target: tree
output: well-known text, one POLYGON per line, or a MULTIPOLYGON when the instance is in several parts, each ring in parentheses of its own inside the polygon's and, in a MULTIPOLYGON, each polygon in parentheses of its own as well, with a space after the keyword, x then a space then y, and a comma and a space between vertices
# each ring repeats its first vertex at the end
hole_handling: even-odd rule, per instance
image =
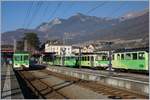
POLYGON ((23 39, 24 41, 27 40, 27 48, 31 50, 38 50, 39 48, 40 42, 38 37, 36 33, 25 33, 25 35, 23 39))
POLYGON ((24 42, 20 40, 21 41, 17 41, 17 51, 23 51, 24 49, 24 42))

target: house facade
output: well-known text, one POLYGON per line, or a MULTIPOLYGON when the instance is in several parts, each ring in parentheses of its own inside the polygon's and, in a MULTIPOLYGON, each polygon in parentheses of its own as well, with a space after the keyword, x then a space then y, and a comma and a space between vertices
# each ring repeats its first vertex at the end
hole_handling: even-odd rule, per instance
POLYGON ((66 55, 71 55, 72 53, 72 46, 68 45, 57 45, 45 44, 45 52, 54 53, 57 55, 62 55, 64 53, 66 55))

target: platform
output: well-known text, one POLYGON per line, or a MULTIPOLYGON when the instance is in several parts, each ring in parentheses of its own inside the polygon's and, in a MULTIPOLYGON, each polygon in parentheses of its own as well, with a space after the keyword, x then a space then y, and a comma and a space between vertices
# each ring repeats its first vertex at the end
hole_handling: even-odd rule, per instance
POLYGON ((12 66, 8 66, 5 65, 1 66, 1 99, 24 99, 24 97, 22 93, 22 89, 21 91, 20 86, 17 79, 15 74, 12 68, 12 66))
POLYGON ((86 80, 91 80, 102 83, 113 86, 119 88, 129 90, 136 93, 142 94, 148 96, 149 94, 149 80, 148 76, 144 76, 136 75, 131 74, 131 76, 128 74, 122 74, 116 73, 114 72, 110 77, 109 73, 103 72, 105 71, 101 71, 93 70, 95 71, 88 69, 82 69, 70 68, 64 67, 52 66, 48 66, 47 69, 48 70, 55 72, 60 73, 71 76, 79 78, 86 80))

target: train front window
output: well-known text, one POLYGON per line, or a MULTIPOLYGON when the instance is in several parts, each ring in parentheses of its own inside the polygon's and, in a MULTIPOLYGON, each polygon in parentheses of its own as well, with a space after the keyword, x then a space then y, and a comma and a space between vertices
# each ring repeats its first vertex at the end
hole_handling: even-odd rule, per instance
POLYGON ((137 53, 133 53, 132 56, 133 54, 133 60, 137 60, 137 53))
POLYGON ((15 61, 20 61, 20 56, 16 56, 14 57, 15 61))
POLYGON ((144 52, 140 52, 142 53, 139 53, 138 57, 140 60, 145 59, 145 57, 144 52))

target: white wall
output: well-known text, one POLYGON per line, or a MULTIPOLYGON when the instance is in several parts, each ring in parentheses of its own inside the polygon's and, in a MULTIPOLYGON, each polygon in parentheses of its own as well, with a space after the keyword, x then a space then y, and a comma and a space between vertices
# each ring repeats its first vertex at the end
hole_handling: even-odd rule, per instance
POLYGON ((69 45, 65 46, 67 45, 51 45, 45 44, 45 52, 56 52, 56 55, 61 55, 62 51, 61 49, 66 49, 65 52, 66 55, 70 55, 72 52, 72 46, 67 46, 69 45))

